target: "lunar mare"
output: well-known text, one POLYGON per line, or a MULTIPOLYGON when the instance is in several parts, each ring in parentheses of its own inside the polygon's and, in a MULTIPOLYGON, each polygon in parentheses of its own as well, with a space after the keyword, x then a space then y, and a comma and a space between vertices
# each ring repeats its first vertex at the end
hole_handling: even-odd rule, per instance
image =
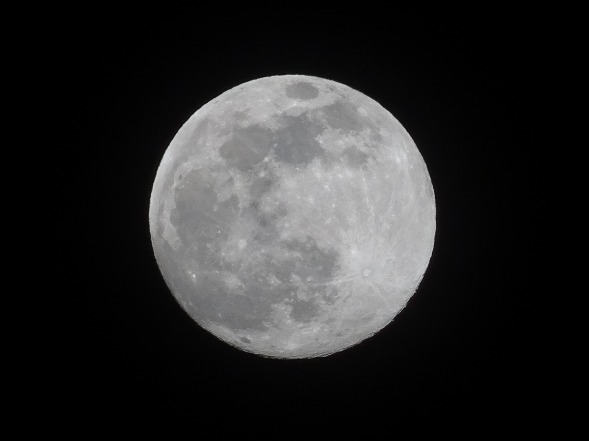
POLYGON ((377 102, 348 86, 321 78, 297 75, 260 78, 230 89, 198 110, 181 128, 165 152, 155 178, 150 203, 150 231, 155 257, 168 287, 185 310, 199 325, 224 341, 243 350, 268 357, 295 358, 325 356, 357 344, 382 329, 402 310, 421 282, 433 250, 435 230, 435 200, 432 184, 424 161, 412 139, 399 122, 377 102))

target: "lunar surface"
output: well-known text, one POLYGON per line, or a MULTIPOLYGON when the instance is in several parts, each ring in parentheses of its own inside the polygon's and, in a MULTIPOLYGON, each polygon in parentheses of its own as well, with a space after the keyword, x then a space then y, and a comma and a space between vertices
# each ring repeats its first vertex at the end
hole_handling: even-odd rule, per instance
POLYGON ((168 287, 186 312, 202 327, 238 349, 269 357, 298 358, 325 356, 358 344, 387 325, 404 307, 421 282, 433 250, 435 230, 435 202, 432 184, 424 161, 411 137, 397 120, 376 101, 340 83, 315 77, 288 75, 256 79, 233 88, 200 108, 180 129, 163 156, 154 182, 150 204, 150 232, 155 256, 168 287))

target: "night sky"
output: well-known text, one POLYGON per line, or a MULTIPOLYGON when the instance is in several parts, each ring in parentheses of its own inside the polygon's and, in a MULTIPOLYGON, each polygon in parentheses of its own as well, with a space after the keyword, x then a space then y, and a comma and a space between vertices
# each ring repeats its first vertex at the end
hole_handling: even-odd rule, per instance
POLYGON ((531 175, 536 131, 532 118, 536 31, 523 16, 497 11, 425 11, 399 7, 389 11, 361 9, 326 12, 294 9, 291 4, 276 4, 276 13, 260 10, 231 14, 191 9, 147 9, 135 14, 116 10, 84 12, 54 29, 53 69, 58 70, 60 98, 67 110, 67 129, 58 152, 63 155, 59 176, 60 254, 55 259, 64 277, 51 362, 55 372, 50 379, 54 412, 87 427, 113 428, 122 422, 144 428, 160 422, 187 429, 194 437, 222 439, 231 432, 281 438, 286 434, 341 436, 354 429, 366 434, 378 431, 393 438, 399 426, 418 431, 463 428, 466 421, 478 428, 502 429, 522 421, 533 391, 529 368, 529 307, 533 292, 529 275, 538 249, 533 240, 541 228, 529 215, 539 198, 531 175), (197 109, 231 87, 256 78, 281 74, 306 74, 335 80, 366 94, 388 109, 410 133, 426 162, 436 194, 437 232, 432 260, 416 295, 388 327, 358 346, 326 358, 292 361, 265 359, 230 347, 196 325, 174 300, 161 275, 152 252, 148 226, 149 196, 159 161, 178 129, 197 109))

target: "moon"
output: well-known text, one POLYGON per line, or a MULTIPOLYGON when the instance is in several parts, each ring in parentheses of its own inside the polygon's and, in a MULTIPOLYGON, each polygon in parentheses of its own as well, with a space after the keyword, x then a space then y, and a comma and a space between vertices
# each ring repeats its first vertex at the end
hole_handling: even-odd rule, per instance
POLYGON ((436 223, 434 190, 425 162, 407 131, 387 110, 371 98, 343 84, 313 76, 282 75, 256 79, 230 89, 200 108, 180 129, 163 155, 154 181, 149 208, 150 234, 155 257, 167 285, 183 309, 203 328, 235 348, 266 357, 287 358, 308 358, 329 355, 356 345, 384 328, 405 306, 424 276, 433 250, 436 223))

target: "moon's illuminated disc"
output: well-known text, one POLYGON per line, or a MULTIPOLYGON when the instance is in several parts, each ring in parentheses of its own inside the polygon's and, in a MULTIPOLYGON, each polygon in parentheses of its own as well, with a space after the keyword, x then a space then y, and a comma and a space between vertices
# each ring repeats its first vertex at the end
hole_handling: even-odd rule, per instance
POLYGON ((150 229, 154 253, 165 280, 178 302, 199 325, 226 342, 246 351, 270 357, 293 358, 324 356, 353 346, 382 329, 398 314, 418 287, 431 257, 435 231, 435 201, 431 181, 424 160, 403 125, 374 100, 342 84, 316 77, 289 75, 257 79, 235 87, 203 106, 183 125, 164 154, 155 179, 150 204, 150 229))

